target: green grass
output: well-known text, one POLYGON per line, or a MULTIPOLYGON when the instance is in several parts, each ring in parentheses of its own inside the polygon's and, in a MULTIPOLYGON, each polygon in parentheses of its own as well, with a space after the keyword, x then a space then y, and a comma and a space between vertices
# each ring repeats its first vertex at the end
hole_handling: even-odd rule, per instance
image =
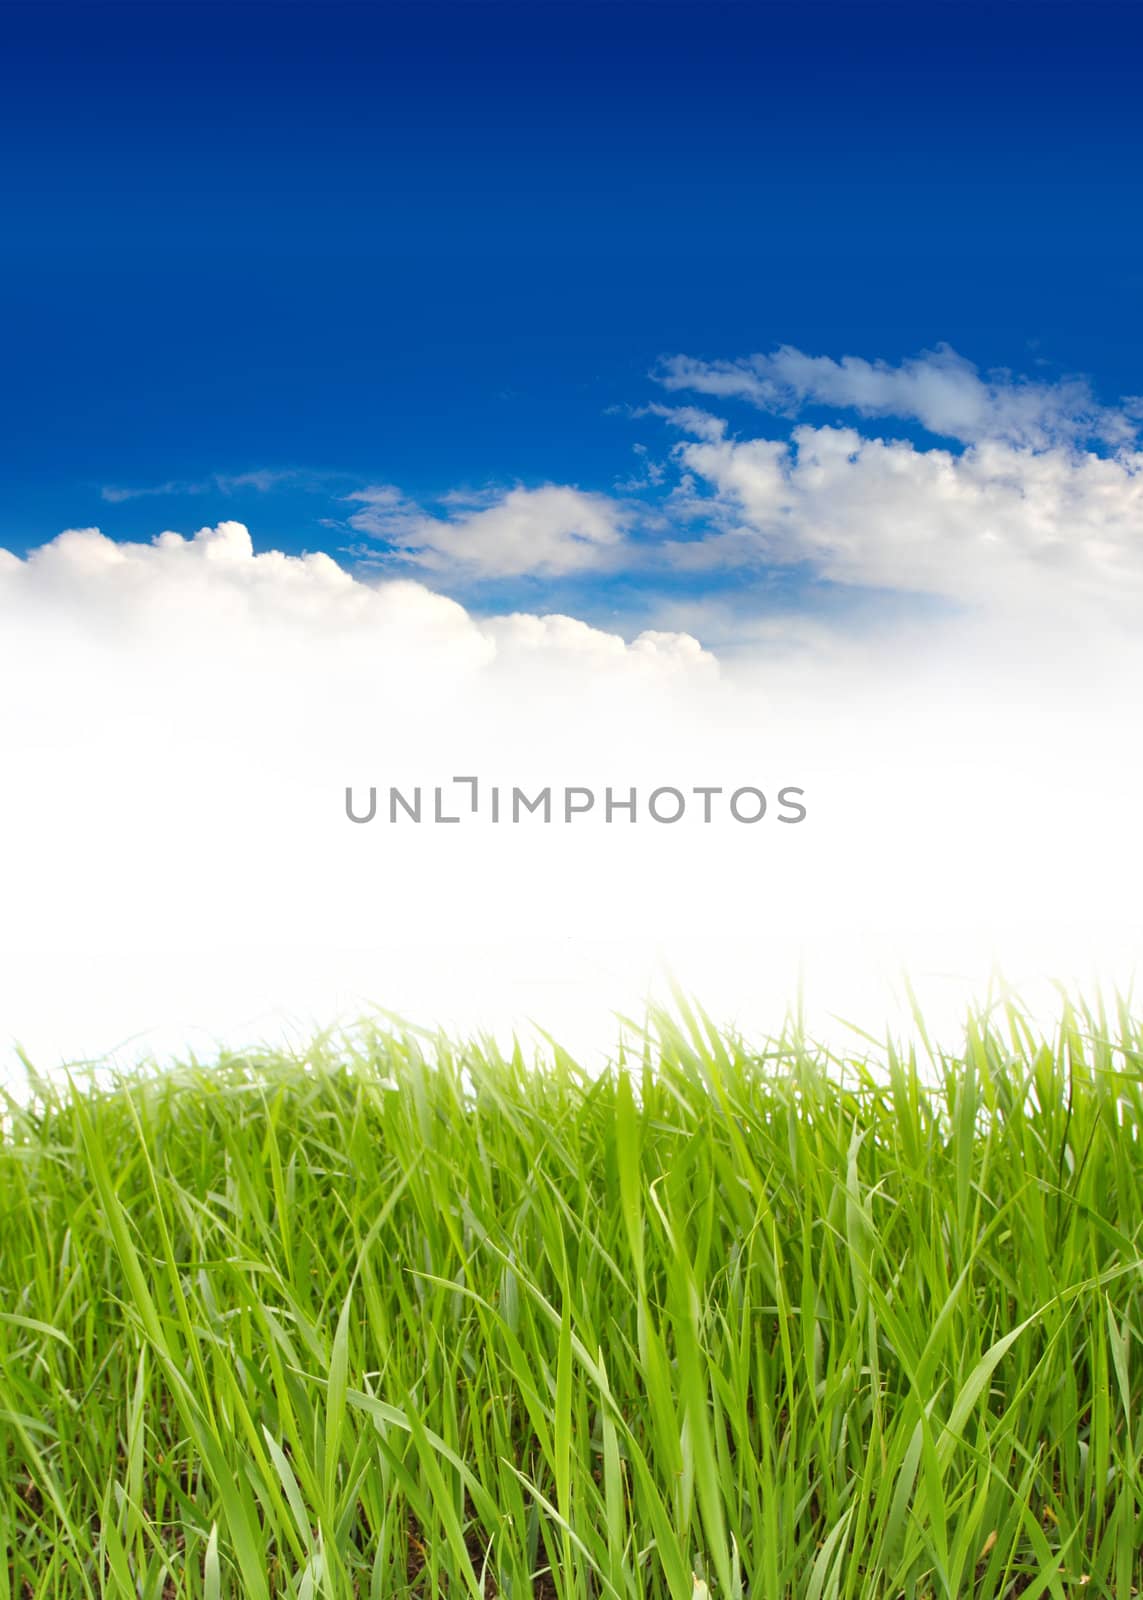
POLYGON ((36 1079, 32 1101, 9 1106, 0 1147, 0 1600, 442 1596, 691 1597, 699 1576, 714 1600, 916 1596, 1130 1596, 1143 1571, 1143 1140, 1143 1030, 1126 1015, 1064 1013, 1057 1037, 1040 1043, 1014 1011, 972 1024, 960 1059, 831 1062, 793 1035, 753 1054, 680 1004, 617 1069, 593 1079, 554 1047, 544 1062, 370 1029, 318 1043, 301 1059, 272 1054, 54 1087, 36 1079))

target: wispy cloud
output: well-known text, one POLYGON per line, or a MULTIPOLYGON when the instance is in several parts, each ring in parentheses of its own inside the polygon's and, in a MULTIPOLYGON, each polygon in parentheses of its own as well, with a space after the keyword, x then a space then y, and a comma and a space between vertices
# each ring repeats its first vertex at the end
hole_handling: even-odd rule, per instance
POLYGON ((667 464, 651 454, 649 449, 644 443, 635 443, 632 448, 638 460, 638 470, 626 478, 617 480, 615 484, 616 491, 621 494, 636 493, 661 487, 667 476, 667 464))
POLYGON ((1116 447, 1131 444, 1138 432, 1138 413, 1129 401, 1116 408, 1098 404, 1086 379, 1071 377, 1048 383, 1000 371, 985 375, 945 343, 933 350, 893 365, 852 356, 813 356, 785 344, 772 353, 727 360, 703 360, 680 354, 662 359, 652 376, 667 389, 744 400, 767 412, 793 416, 808 404, 852 410, 865 417, 893 417, 915 421, 932 433, 969 444, 991 438, 1034 449, 1093 440, 1116 447))
POLYGON ((220 494, 226 496, 248 490, 258 493, 268 493, 287 486, 314 482, 316 475, 296 469, 277 470, 259 469, 235 474, 215 473, 198 480, 170 479, 157 484, 141 486, 104 485, 100 492, 101 499, 110 504, 117 504, 143 498, 220 494))

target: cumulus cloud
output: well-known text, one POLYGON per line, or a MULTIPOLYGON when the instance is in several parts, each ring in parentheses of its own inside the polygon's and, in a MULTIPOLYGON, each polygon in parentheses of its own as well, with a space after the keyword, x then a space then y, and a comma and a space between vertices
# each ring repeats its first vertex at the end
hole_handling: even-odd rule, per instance
MULTIPOLYGON (((623 715, 624 689, 636 698, 687 675, 696 686, 715 673, 715 662, 694 640, 652 630, 631 641, 560 615, 477 618, 455 601, 405 576, 356 577, 325 553, 255 552, 249 530, 229 520, 186 537, 168 530, 149 543, 114 541, 93 528, 70 530, 20 560, 6 553, 0 563, 0 628, 10 660, 32 661, 43 694, 54 684, 59 706, 72 706, 69 737, 97 743, 113 725, 129 740, 142 720, 165 750, 187 733, 235 762, 264 758, 278 764, 293 745, 353 751, 362 728, 385 730, 425 752, 443 725, 476 745, 498 718, 496 707, 515 679, 525 675, 538 691, 555 676, 588 698, 603 693, 623 715)), ((15 669, 0 676, 0 706, 11 727, 35 723, 35 702, 15 669)))
MULTIPOLYGON (((789 441, 737 440, 704 426, 676 450, 685 478, 673 501, 678 515, 707 524, 705 537, 670 543, 670 560, 686 569, 752 568, 803 563, 816 577, 845 585, 921 592, 989 609, 1040 609, 1085 603, 1134 620, 1143 588, 1143 453, 1123 451, 1112 458, 1058 448, 1039 452, 991 439, 956 454, 940 449, 921 449, 906 441, 864 437, 852 428, 796 426, 789 441)), ((690 429, 683 414, 673 420, 690 429)))
POLYGON ((444 516, 430 514, 391 485, 377 485, 353 493, 345 498, 361 507, 348 518, 352 528, 382 542, 389 557, 432 572, 461 571, 475 577, 559 576, 616 565, 623 551, 625 531, 632 521, 632 509, 606 496, 552 484, 533 489, 517 487, 497 496, 450 497, 444 516))
POLYGON ((908 418, 933 433, 966 443, 993 440, 1040 450, 1062 443, 1096 440, 1116 447, 1133 443, 1139 429, 1128 408, 1109 408, 1098 404, 1086 380, 1074 377, 1046 383, 1002 372, 986 376, 945 343, 935 350, 894 364, 851 356, 813 356, 785 344, 772 353, 727 360, 706 361, 679 354, 663 359, 654 375, 668 389, 745 400, 763 410, 792 416, 807 404, 854 410, 861 416, 908 418))
POLYGON ((188 637, 203 650, 203 667, 245 631, 264 625, 278 631, 308 630, 328 640, 366 637, 383 649, 391 635, 412 632, 432 640, 438 649, 456 643, 480 660, 489 647, 475 644, 479 634, 459 604, 406 580, 373 585, 358 582, 330 556, 320 551, 292 557, 274 549, 256 554, 248 527, 236 521, 224 521, 188 537, 166 530, 148 543, 113 540, 96 528, 71 529, 0 570, 0 599, 7 601, 12 624, 19 623, 30 635, 55 617, 79 635, 105 633, 110 626, 127 641, 158 637, 169 652, 188 637), (211 618, 209 636, 203 627, 206 615, 211 618))
POLYGON ((517 671, 529 657, 576 664, 589 662, 604 668, 621 666, 629 670, 643 668, 662 674, 685 672, 710 677, 717 673, 717 660, 693 636, 685 632, 645 628, 629 644, 619 635, 600 630, 570 616, 515 613, 485 620, 481 625, 484 635, 494 641, 507 658, 508 669, 517 671))

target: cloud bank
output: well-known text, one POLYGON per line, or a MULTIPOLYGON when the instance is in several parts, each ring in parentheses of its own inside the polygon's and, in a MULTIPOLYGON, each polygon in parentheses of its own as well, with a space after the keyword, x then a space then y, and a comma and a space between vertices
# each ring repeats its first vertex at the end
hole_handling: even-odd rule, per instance
POLYGON ((1135 800, 1143 772, 1131 738, 1143 676, 1137 617, 1143 555, 1139 451, 1085 395, 1046 385, 1009 394, 947 355, 886 370, 777 355, 769 366, 673 367, 672 387, 755 382, 766 404, 830 403, 871 417, 881 406, 960 430, 961 449, 797 419, 782 439, 736 434, 729 420, 690 404, 647 408, 671 442, 665 455, 646 450, 641 486, 608 494, 560 484, 444 497, 429 510, 388 485, 357 491, 348 514, 374 565, 261 549, 237 521, 126 544, 91 528, 69 530, 22 558, 0 550, 0 714, 8 778, 0 793, 5 915, 0 922, 0 1053, 19 1039, 42 1065, 90 1052, 248 1040, 292 1017, 304 1029, 377 1002, 419 1019, 503 1031, 535 1017, 590 1053, 615 1042, 612 1007, 634 1014, 667 966, 719 1013, 756 1033, 778 1024, 801 971, 810 1024, 840 1040, 839 1015, 879 1027, 903 964, 951 1033, 997 957, 1012 979, 1128 977, 1141 941, 1135 800), (600 807, 567 825, 357 826, 345 817, 344 789, 451 785, 459 775, 521 789, 802 788, 805 825, 698 823, 605 822, 600 807), (596 576, 603 599, 620 576, 653 598, 651 624, 625 633, 558 608, 480 606, 482 581, 586 581, 596 576), (770 602, 777 571, 799 575, 793 600, 770 602))

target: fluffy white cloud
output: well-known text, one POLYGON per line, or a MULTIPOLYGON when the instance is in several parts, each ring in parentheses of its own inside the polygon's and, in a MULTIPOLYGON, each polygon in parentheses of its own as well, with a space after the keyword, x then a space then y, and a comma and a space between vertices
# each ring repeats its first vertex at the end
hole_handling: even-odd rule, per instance
POLYGON ((95 528, 69 530, 0 571, 0 602, 33 644, 44 627, 61 621, 77 638, 113 629, 128 643, 146 638, 170 655, 186 644, 201 653, 203 669, 240 641, 243 653, 266 648, 268 639, 255 637, 259 630, 275 640, 304 632, 332 643, 365 640, 385 655, 393 642, 415 633, 441 657, 457 654, 465 664, 489 659, 493 648, 458 604, 405 579, 371 585, 357 581, 331 557, 318 551, 295 558, 273 550, 255 554, 249 530, 241 523, 226 520, 189 538, 164 531, 150 543, 114 541, 95 528))
POLYGON ((323 552, 294 557, 273 550, 255 553, 249 531, 238 522, 223 522, 187 538, 165 531, 148 544, 112 541, 94 528, 67 531, 21 560, 0 552, 0 633, 11 669, 0 672, 0 706, 9 734, 40 719, 39 699, 55 700, 42 722, 90 746, 114 735, 127 747, 143 726, 148 743, 175 759, 188 738, 221 761, 287 763, 292 747, 354 752, 364 730, 387 733, 407 750, 409 760, 431 755, 439 728, 475 747, 503 723, 500 706, 515 681, 525 676, 538 696, 555 679, 581 696, 603 698, 607 721, 616 724, 645 695, 678 690, 682 677, 699 686, 715 675, 715 662, 694 640, 652 630, 630 642, 559 614, 477 619, 456 602, 406 577, 357 578, 323 552))
POLYGON ((644 630, 628 645, 620 635, 607 633, 569 616, 517 613, 487 620, 481 625, 484 634, 494 640, 507 655, 510 668, 520 666, 525 658, 537 656, 576 662, 592 662, 606 667, 643 665, 654 670, 673 672, 682 670, 710 675, 717 672, 717 660, 692 636, 684 632, 644 630))
POLYGON ((1117 446, 1133 442, 1138 430, 1128 411, 1098 405, 1087 382, 1077 377, 1045 383, 1003 373, 987 376, 945 344, 932 351, 896 365, 849 356, 839 359, 809 355, 791 346, 734 360, 705 361, 681 355, 665 358, 655 375, 666 388, 745 400, 767 411, 791 415, 807 403, 856 411, 862 416, 912 419, 933 433, 969 443, 993 438, 1039 450, 1064 441, 1095 439, 1117 446))
MULTIPOLYGON (((670 544, 670 557, 676 565, 697 570, 720 567, 755 568, 803 562, 817 576, 841 584, 922 592, 990 609, 1052 609, 1084 603, 1134 621, 1143 589, 1143 452, 1106 457, 1059 448, 1040 452, 989 439, 958 453, 917 447, 906 441, 864 437, 851 428, 795 426, 790 441, 737 440, 704 427, 676 451, 687 478, 675 498, 676 511, 713 529, 703 537, 670 544)), ((675 420, 692 427, 686 414, 675 420)))
POLYGON ((389 556, 431 572, 458 571, 475 577, 558 576, 616 564, 622 552, 624 533, 632 518, 631 509, 607 497, 553 484, 534 489, 518 487, 497 496, 453 497, 444 516, 432 516, 392 486, 380 485, 346 496, 361 507, 348 518, 352 528, 384 542, 389 556))
POLYGON ((519 653, 533 666, 538 658, 575 659, 638 673, 651 661, 712 671, 715 661, 693 638, 649 629, 628 644, 623 638, 567 616, 518 614, 478 620, 456 602, 409 578, 357 578, 323 551, 293 557, 272 549, 256 554, 249 531, 241 522, 225 521, 186 537, 168 530, 149 543, 113 541, 96 528, 68 530, 22 559, 0 548, 0 605, 8 637, 18 631, 31 646, 55 620, 76 640, 85 635, 158 643, 171 655, 185 642, 202 652, 202 669, 241 641, 243 651, 266 652, 271 642, 373 653, 378 664, 415 646, 419 666, 468 672, 519 653))

